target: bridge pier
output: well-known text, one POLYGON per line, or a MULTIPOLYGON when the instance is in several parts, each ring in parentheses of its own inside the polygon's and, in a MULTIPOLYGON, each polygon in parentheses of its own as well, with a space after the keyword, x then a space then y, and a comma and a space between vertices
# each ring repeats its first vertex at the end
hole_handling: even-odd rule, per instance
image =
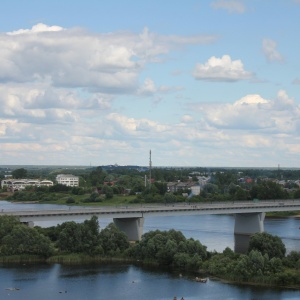
POLYGON ((258 232, 260 233, 264 231, 264 223, 265 213, 241 213, 235 215, 235 221, 234 234, 237 235, 251 235, 258 232))
POLYGON ((23 222, 20 222, 23 224, 29 227, 33 228, 34 226, 34 222, 32 221, 27 221, 23 222))
POLYGON ((143 232, 144 217, 135 217, 133 218, 113 218, 114 224, 122 231, 127 235, 129 241, 137 241, 141 240, 141 239, 143 232))

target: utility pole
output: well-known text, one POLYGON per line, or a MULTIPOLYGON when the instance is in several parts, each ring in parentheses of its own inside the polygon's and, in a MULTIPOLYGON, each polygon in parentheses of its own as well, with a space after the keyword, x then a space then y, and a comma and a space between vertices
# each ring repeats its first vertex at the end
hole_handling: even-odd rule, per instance
POLYGON ((152 167, 151 154, 151 150, 150 150, 149 165, 149 188, 151 191, 151 173, 152 167))

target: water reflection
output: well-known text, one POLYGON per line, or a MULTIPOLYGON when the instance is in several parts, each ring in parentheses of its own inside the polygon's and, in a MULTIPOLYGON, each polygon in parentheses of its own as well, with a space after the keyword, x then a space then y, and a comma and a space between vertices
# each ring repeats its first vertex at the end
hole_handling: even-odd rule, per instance
POLYGON ((250 236, 248 235, 234 234, 234 251, 238 253, 247 253, 250 240, 250 236))
POLYGON ((29 265, 16 267, 2 265, 0 269, 0 300, 14 299, 49 300, 57 299, 72 300, 83 300, 87 299, 92 300, 131 300, 135 299, 152 300, 172 300, 175 294, 179 300, 182 296, 186 300, 207 299, 299 299, 300 293, 299 291, 266 288, 261 287, 225 284, 217 280, 209 279, 205 284, 196 282, 192 280, 194 275, 189 273, 183 273, 182 277, 178 276, 178 272, 170 272, 167 270, 160 270, 153 268, 143 268, 135 266, 121 265, 103 265, 66 266, 56 264, 52 265, 29 265), (9 291, 4 288, 8 287, 17 287, 21 289, 17 291, 9 291), (15 277, 18 273, 23 275, 15 277), (26 278, 30 278, 35 280, 26 280, 26 278))

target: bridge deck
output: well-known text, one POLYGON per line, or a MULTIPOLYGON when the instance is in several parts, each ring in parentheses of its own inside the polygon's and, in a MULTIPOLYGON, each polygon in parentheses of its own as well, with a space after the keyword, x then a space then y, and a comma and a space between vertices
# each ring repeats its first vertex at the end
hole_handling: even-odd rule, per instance
POLYGON ((251 201, 237 201, 229 202, 207 203, 161 205, 141 205, 98 207, 69 207, 69 209, 43 210, 23 210, 17 211, 1 210, 0 215, 13 215, 18 217, 23 220, 37 220, 61 218, 63 217, 70 219, 86 218, 89 216, 95 215, 99 217, 114 218, 122 218, 169 215, 167 216, 190 215, 213 214, 229 214, 252 213, 265 212, 288 211, 300 211, 300 199, 290 199, 288 200, 272 200, 255 202, 251 201))

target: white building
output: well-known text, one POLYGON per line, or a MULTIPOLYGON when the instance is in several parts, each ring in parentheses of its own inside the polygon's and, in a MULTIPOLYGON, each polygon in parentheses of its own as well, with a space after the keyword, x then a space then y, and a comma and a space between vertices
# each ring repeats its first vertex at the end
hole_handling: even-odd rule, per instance
POLYGON ((60 184, 68 186, 75 187, 79 186, 79 178, 80 177, 69 174, 59 174, 56 176, 56 180, 58 184, 60 184))
POLYGON ((191 190, 192 194, 196 196, 196 195, 200 195, 201 188, 199 184, 191 186, 191 190))
POLYGON ((1 181, 1 188, 7 187, 6 188, 12 191, 24 190, 26 187, 31 186, 38 186, 36 187, 45 186, 53 186, 53 182, 49 180, 45 180, 27 179, 6 179, 1 181))

